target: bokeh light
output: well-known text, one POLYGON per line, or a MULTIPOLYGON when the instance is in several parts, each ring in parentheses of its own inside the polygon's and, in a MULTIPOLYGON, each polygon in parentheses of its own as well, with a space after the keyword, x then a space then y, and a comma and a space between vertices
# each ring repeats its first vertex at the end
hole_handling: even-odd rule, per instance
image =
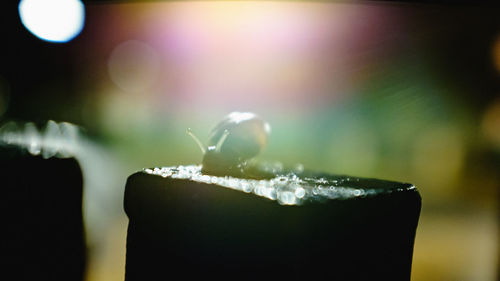
POLYGON ((108 63, 109 73, 113 82, 124 91, 129 92, 140 93, 152 85, 158 77, 160 65, 160 57, 154 49, 145 43, 135 40, 131 40, 122 43, 115 48, 111 54, 108 63))
POLYGON ((488 106, 484 114, 481 125, 482 132, 488 143, 494 147, 498 150, 500 150, 500 99, 498 99, 488 106))
POLYGON ((500 76, 500 36, 498 36, 493 45, 492 51, 493 59, 493 63, 497 70, 498 70, 500 76))
POLYGON ((19 4, 19 15, 24 26, 32 33, 39 38, 48 41, 61 43, 70 41, 80 33, 84 25, 85 17, 85 8, 83 4, 80 0, 46 0, 42 1, 36 0, 22 0, 19 4))

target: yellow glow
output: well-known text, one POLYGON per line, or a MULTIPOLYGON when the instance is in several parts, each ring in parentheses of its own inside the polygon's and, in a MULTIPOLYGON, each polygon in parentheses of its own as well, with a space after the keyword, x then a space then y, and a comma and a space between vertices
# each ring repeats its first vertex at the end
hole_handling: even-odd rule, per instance
POLYGON ((494 64, 499 72, 500 74, 500 36, 499 36, 494 44, 493 49, 493 58, 494 64))
POLYGON ((488 142, 489 142, 495 146, 500 150, 500 98, 498 100, 491 104, 486 111, 483 117, 482 123, 481 125, 483 134, 486 138, 488 142))
POLYGON ((420 133, 418 138, 415 141, 413 153, 413 171, 418 179, 419 178, 422 186, 429 187, 431 191, 445 195, 452 194, 449 189, 457 186, 457 181, 464 165, 465 153, 465 146, 464 139, 461 133, 458 129, 447 126, 436 126, 420 133))

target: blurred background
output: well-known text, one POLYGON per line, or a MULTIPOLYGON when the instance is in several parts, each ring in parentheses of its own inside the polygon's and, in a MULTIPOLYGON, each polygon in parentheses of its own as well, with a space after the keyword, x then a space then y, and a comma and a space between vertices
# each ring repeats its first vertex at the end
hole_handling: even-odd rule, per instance
POLYGON ((500 98, 500 18, 496 7, 463 2, 459 4, 379 1, 369 2, 277 1, 184 1, 180 2, 158 1, 81 1, 48 0, 42 5, 26 0, 1 6, 0 122, 35 122, 41 132, 48 120, 73 123, 80 127, 80 139, 75 155, 82 167, 84 176, 84 210, 88 249, 87 281, 123 280, 127 219, 122 209, 123 190, 128 175, 145 167, 200 163, 202 155, 198 147, 186 133, 188 126, 204 141, 212 127, 231 111, 253 111, 271 123, 272 132, 267 149, 259 158, 326 172, 410 182, 418 187, 423 198, 423 207, 415 243, 412 280, 468 280, 485 281, 500 280, 499 276, 500 98))

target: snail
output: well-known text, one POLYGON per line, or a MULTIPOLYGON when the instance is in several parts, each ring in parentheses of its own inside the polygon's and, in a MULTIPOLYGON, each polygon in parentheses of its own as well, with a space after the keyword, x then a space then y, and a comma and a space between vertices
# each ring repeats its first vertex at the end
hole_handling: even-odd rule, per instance
POLYGON ((248 161, 259 154, 265 148, 271 129, 269 124, 254 113, 246 112, 233 112, 228 115, 211 131, 206 149, 202 143, 192 132, 188 127, 187 132, 199 146, 203 154, 202 165, 202 173, 218 176, 245 176, 245 171, 248 161))

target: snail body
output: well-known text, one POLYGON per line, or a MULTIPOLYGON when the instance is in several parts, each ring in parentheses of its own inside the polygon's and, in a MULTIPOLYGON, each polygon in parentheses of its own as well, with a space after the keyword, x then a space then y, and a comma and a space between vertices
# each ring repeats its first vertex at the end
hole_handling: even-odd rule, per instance
POLYGON ((206 150, 200 141, 188 130, 188 132, 199 145, 203 153, 202 166, 202 173, 220 176, 240 176, 244 175, 244 171, 248 160, 258 155, 265 147, 271 130, 269 124, 255 114, 248 112, 233 112, 228 115, 219 123, 215 127, 211 132, 208 141, 206 150))

